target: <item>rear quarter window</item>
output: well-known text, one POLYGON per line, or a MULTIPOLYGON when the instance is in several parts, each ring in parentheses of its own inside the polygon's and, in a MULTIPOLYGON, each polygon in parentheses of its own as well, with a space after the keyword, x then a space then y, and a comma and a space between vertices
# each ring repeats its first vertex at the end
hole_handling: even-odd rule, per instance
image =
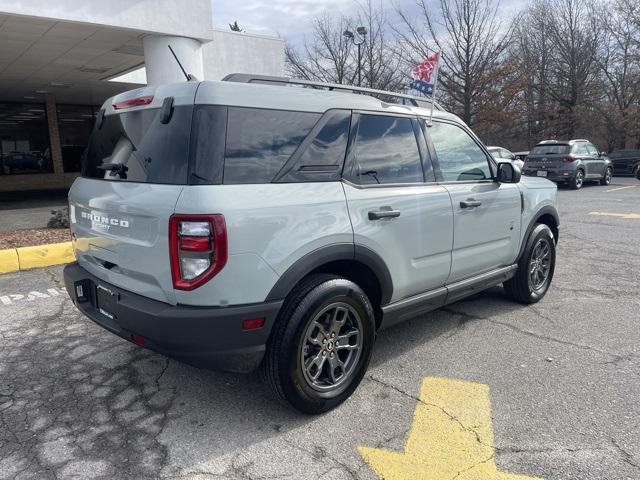
POLYGON ((315 113, 230 107, 228 107, 223 183, 228 184, 270 183, 309 133, 322 115, 315 113))

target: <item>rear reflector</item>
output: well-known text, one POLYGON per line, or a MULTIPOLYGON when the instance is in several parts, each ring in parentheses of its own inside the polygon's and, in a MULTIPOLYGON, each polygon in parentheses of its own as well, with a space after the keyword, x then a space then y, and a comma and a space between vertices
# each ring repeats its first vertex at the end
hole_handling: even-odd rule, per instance
POLYGON ((134 334, 132 334, 131 337, 132 341, 136 344, 140 346, 145 346, 146 341, 144 337, 134 334))
POLYGON ((188 251, 201 252, 208 251, 211 249, 209 237, 198 237, 180 236, 180 249, 184 251, 188 251))
POLYGON ((146 96, 142 97, 139 97, 118 102, 113 104, 113 108, 116 110, 128 108, 133 107, 142 106, 150 104, 153 100, 154 96, 146 96))
POLYGON ((242 329, 245 330, 253 330, 261 328, 265 325, 265 320, 267 320, 263 317, 259 317, 261 318, 248 319, 244 320, 242 324, 242 329))

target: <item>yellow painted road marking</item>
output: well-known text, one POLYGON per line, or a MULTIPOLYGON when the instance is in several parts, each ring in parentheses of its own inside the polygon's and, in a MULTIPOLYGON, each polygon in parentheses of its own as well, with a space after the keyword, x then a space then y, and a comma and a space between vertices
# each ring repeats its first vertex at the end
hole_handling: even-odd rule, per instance
POLYGON ((638 186, 636 185, 633 185, 629 186, 625 186, 612 189, 606 190, 603 192, 607 193, 616 191, 626 189, 632 188, 636 188, 638 186))
POLYGON ((589 214, 591 215, 616 217, 628 219, 640 219, 640 214, 634 213, 621 213, 603 212, 599 212, 595 211, 597 212, 590 212, 589 214))
POLYGON ((488 385, 430 377, 424 380, 420 394, 420 401, 416 407, 412 426, 403 452, 394 452, 382 449, 358 447, 359 452, 382 480, 446 480, 455 478, 459 480, 537 480, 533 477, 498 472, 495 460, 494 443, 488 385))

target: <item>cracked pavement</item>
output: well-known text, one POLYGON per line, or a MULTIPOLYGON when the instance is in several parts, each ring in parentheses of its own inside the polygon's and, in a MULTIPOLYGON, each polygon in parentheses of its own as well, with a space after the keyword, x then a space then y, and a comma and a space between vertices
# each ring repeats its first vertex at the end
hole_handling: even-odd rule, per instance
POLYGON ((358 390, 343 406, 321 417, 302 416, 276 403, 256 375, 240 376, 197 369, 130 344, 105 331, 80 315, 64 294, 28 295, 62 287, 59 267, 0 276, 0 296, 24 295, 23 299, 0 304, 0 479, 274 479, 371 480, 377 477, 357 452, 358 445, 402 451, 423 379, 429 375, 489 384, 495 442, 495 461, 501 470, 553 480, 640 479, 640 314, 640 256, 638 252, 640 220, 588 215, 590 211, 638 213, 640 181, 615 178, 612 187, 588 185, 579 192, 561 189, 559 195, 562 222, 556 274, 551 290, 542 302, 528 308, 508 301, 499 287, 383 332, 378 339, 370 369, 358 390), (617 186, 638 184, 638 188, 607 192, 617 186))

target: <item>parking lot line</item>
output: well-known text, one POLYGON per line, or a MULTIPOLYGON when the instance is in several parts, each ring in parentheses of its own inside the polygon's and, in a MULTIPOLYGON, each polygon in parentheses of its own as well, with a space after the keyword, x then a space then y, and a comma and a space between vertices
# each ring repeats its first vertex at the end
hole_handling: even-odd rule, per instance
POLYGON ((592 212, 589 212, 589 215, 604 216, 608 216, 629 219, 640 219, 640 214, 634 213, 623 213, 605 212, 601 212, 596 211, 592 212))
POLYGON ((639 186, 635 185, 631 185, 629 186, 625 186, 607 190, 603 191, 606 193, 613 192, 625 189, 633 188, 637 188, 639 186))
POLYGON ((403 452, 394 452, 382 449, 358 447, 360 453, 382 480, 440 480, 444 478, 457 478, 491 480, 535 480, 535 477, 499 472, 494 457, 494 441, 488 385, 431 377, 423 381, 419 401, 416 407, 412 426, 403 452))

